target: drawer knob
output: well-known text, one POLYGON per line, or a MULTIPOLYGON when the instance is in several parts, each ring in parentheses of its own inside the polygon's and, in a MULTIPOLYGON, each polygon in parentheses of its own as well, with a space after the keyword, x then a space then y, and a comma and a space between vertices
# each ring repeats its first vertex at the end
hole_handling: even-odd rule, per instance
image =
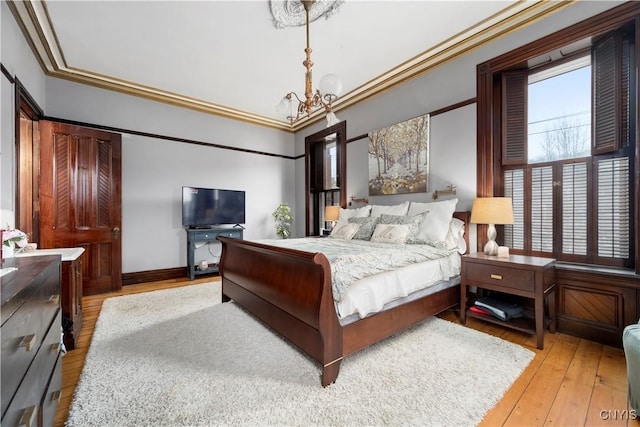
POLYGON ((36 336, 35 334, 31 334, 26 336, 20 341, 19 347, 24 347, 27 352, 31 351, 35 345, 36 341, 36 336))
POLYGON ((51 393, 51 401, 57 403, 55 404, 59 404, 60 402, 61 396, 61 392, 62 391, 58 390, 51 393))
POLYGON ((51 349, 54 354, 59 354, 61 350, 62 345, 59 342, 51 345, 51 349))
POLYGON ((496 274, 492 274, 490 275, 491 279, 500 280, 502 280, 504 276, 496 274))
POLYGON ((31 406, 29 407, 24 409, 24 410, 18 422, 18 427, 29 427, 33 425, 34 419, 36 412, 36 408, 35 406, 31 406))

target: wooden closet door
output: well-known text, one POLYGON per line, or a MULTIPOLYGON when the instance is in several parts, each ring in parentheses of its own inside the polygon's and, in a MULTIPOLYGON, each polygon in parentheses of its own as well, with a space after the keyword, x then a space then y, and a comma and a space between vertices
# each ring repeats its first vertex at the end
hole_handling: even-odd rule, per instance
POLYGON ((82 247, 86 250, 82 256, 83 294, 88 295, 120 290, 122 285, 121 238, 121 135, 85 128, 41 120, 40 229, 40 247, 45 248, 70 247, 82 247))

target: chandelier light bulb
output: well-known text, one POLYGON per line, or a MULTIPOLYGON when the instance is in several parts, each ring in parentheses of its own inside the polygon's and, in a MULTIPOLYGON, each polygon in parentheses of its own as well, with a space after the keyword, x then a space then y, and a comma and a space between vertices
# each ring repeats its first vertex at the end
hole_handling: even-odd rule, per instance
POLYGON ((323 96, 330 95, 337 98, 342 92, 342 80, 338 75, 334 74, 325 74, 321 79, 319 83, 319 90, 323 96))

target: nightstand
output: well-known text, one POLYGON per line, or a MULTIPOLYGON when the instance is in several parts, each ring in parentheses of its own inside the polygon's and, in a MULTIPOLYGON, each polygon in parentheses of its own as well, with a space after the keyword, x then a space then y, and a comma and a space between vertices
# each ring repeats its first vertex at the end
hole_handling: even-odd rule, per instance
POLYGON ((473 253, 462 257, 461 280, 461 299, 460 322, 465 325, 467 316, 480 319, 524 332, 535 334, 537 339, 537 348, 543 349, 545 323, 545 300, 548 306, 549 331, 554 334, 556 330, 555 277, 555 259, 529 256, 513 255, 506 257, 489 256, 482 253, 473 253), (493 316, 475 313, 467 309, 474 301, 467 301, 467 286, 475 286, 479 288, 532 299, 534 303, 534 309, 533 314, 519 318, 503 321, 493 316))

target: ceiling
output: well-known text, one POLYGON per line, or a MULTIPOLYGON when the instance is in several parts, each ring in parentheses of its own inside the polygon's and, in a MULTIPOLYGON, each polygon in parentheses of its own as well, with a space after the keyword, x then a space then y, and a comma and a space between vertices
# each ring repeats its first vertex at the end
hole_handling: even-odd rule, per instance
MULTIPOLYGON (((295 131, 323 117, 321 110, 292 125, 278 113, 276 106, 286 93, 293 91, 304 97, 305 26, 275 27, 269 1, 42 1, 28 0, 8 3, 47 75, 119 91, 209 113, 285 130, 295 131)), ((314 90, 323 74, 336 73, 343 79, 343 93, 335 104, 336 112, 416 75, 570 4, 569 2, 523 1, 382 1, 347 0, 340 2, 329 16, 319 18, 310 24, 310 43, 312 50, 314 90)), ((298 0, 289 0, 284 7, 302 11, 298 0)))

